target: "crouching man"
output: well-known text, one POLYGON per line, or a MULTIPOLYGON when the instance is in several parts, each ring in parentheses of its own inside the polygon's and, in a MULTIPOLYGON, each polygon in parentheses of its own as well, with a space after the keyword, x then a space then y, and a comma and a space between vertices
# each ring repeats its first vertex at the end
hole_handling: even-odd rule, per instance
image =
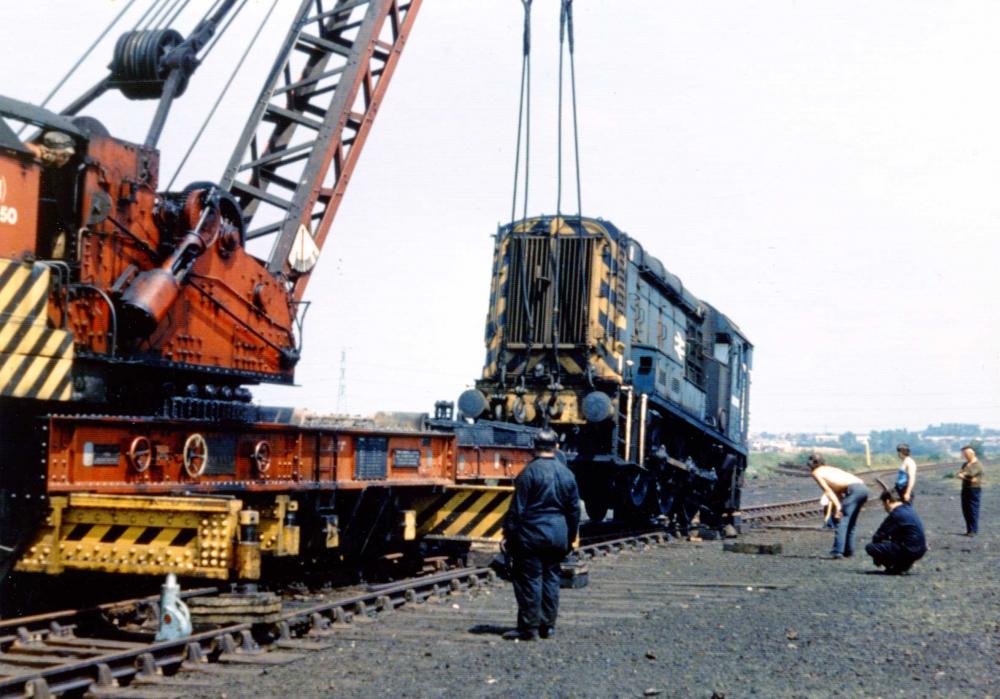
POLYGON ((884 489, 881 495, 882 503, 888 515, 873 536, 872 542, 867 545, 865 550, 872 558, 875 566, 884 568, 887 574, 900 574, 909 570, 927 551, 926 540, 922 522, 910 504, 902 501, 902 495, 895 490, 884 489))
POLYGON ((574 475, 558 458, 556 451, 558 437, 554 431, 545 428, 537 434, 534 441, 535 457, 515 479, 515 490, 503 524, 504 535, 512 562, 512 581, 519 608, 517 629, 503 635, 508 640, 533 640, 539 637, 548 638, 554 635, 559 600, 560 564, 569 552, 577 536, 580 516, 579 491, 574 475))

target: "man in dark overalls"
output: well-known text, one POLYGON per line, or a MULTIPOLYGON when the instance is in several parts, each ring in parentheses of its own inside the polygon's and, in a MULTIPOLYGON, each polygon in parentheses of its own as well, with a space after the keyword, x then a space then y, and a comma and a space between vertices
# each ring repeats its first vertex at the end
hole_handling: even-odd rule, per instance
POLYGON ((558 437, 552 430, 546 429, 537 434, 534 441, 535 457, 515 479, 515 490, 503 524, 504 535, 511 560, 513 585, 519 608, 517 629, 503 635, 507 640, 533 640, 553 637, 558 608, 560 577, 560 564, 569 552, 577 536, 580 516, 579 494, 575 476, 556 456, 558 437))
POLYGON ((902 496, 896 489, 890 490, 883 485, 881 497, 887 516, 873 536, 872 541, 866 547, 866 551, 872 558, 876 567, 884 567, 887 574, 900 574, 909 570, 927 551, 926 538, 922 523, 911 504, 902 500, 902 496))

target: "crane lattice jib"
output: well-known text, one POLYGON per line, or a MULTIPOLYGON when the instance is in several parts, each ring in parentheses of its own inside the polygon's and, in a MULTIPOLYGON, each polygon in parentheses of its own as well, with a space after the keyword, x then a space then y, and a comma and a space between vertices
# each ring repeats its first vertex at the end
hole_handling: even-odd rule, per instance
POLYGON ((225 171, 221 185, 237 196, 243 209, 249 238, 275 237, 267 262, 270 273, 288 278, 296 302, 301 299, 308 276, 325 239, 422 0, 303 0, 282 48, 225 171), (297 244, 305 250, 290 263, 290 255, 297 244))

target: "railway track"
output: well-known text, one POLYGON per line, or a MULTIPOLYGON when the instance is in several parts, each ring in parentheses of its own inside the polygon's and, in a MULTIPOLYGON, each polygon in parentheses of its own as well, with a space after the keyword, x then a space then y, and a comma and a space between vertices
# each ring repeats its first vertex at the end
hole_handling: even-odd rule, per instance
MULTIPOLYGON (((150 696, 184 696, 184 687, 240 667, 282 664, 295 661, 305 652, 326 649, 323 639, 338 632, 338 628, 391 611, 400 606, 451 593, 475 589, 491 581, 496 575, 487 567, 460 569, 379 586, 369 591, 331 598, 322 602, 288 605, 277 619, 263 626, 249 623, 227 624, 173 641, 157 642, 140 634, 125 634, 107 626, 84 623, 80 620, 95 610, 73 610, 4 621, 0 629, 0 697, 45 697, 72 692, 88 692, 93 695, 112 695, 119 685, 128 683, 135 687, 154 688, 150 696)), ((154 602, 144 598, 103 605, 104 610, 154 602)))
MULTIPOLYGON (((824 509, 819 502, 819 495, 811 498, 775 503, 744 507, 741 512, 743 521, 756 525, 823 516, 824 509)), ((895 475, 897 469, 887 468, 856 472, 869 486, 875 486, 875 480, 889 478, 895 475)), ((957 467, 953 462, 943 462, 939 463, 920 465, 918 473, 925 474, 929 471, 938 471, 957 467)), ((806 471, 802 474, 793 474, 808 476, 810 472, 806 471)))
MULTIPOLYGON (((805 464, 791 463, 782 463, 776 469, 776 473, 787 476, 810 477, 810 470, 805 464)), ((898 468, 892 467, 865 470, 855 472, 858 476, 870 481, 883 476, 893 476, 898 468)), ((920 473, 929 470, 933 471, 948 468, 957 468, 958 464, 954 462, 937 462, 918 465, 918 478, 920 473)))
MULTIPOLYGON (((497 577, 490 567, 467 567, 370 587, 365 591, 318 601, 285 601, 280 617, 265 624, 240 623, 226 624, 173 641, 154 641, 152 631, 139 632, 118 627, 107 618, 155 617, 159 598, 149 597, 125 600, 82 610, 67 610, 0 621, 0 698, 32 696, 37 699, 69 693, 87 693, 93 696, 113 696, 128 684, 128 696, 182 697, 193 687, 225 677, 226 673, 294 662, 306 653, 324 650, 331 644, 324 641, 359 623, 365 623, 402 606, 452 594, 473 591, 493 582, 497 577)), ((615 538, 605 534, 595 541, 584 541, 577 551, 580 560, 663 544, 670 538, 658 528, 615 538)), ((216 593, 216 588, 200 588, 183 593, 188 598, 216 593)))
MULTIPOLYGON (((61 694, 86 692, 95 696, 113 696, 123 684, 130 685, 130 697, 139 689, 150 697, 184 696, 187 689, 243 669, 294 662, 305 653, 327 649, 327 640, 355 622, 364 623, 404 605, 475 590, 496 580, 495 572, 486 566, 461 568, 375 586, 363 591, 316 601, 286 601, 278 618, 264 624, 242 623, 226 624, 173 641, 153 641, 153 632, 116 625, 115 620, 133 621, 157 617, 158 597, 147 597, 125 600, 82 610, 66 610, 0 621, 0 698, 30 696, 39 699, 61 694)), ((671 537, 660 527, 643 530, 599 531, 583 539, 577 551, 579 561, 665 544, 671 537)), ((818 497, 743 508, 743 521, 756 525, 822 516, 818 497)), ((182 596, 189 598, 217 593, 216 587, 187 590, 182 596)), ((861 473, 868 482, 895 471, 887 469, 861 473)), ((954 464, 924 465, 921 470, 948 468, 954 464)))

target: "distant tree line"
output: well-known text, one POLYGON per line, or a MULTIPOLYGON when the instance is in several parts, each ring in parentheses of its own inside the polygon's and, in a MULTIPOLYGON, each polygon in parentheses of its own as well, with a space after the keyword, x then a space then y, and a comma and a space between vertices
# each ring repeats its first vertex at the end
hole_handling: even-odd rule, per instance
MULTIPOLYGON (((982 438, 1000 434, 1000 430, 984 429, 975 424, 953 423, 942 423, 920 431, 901 429, 877 430, 869 434, 870 449, 873 454, 882 453, 894 454, 899 443, 909 444, 912 454, 916 457, 935 459, 943 458, 956 448, 954 444, 944 445, 939 441, 931 441, 931 437, 950 437, 974 447, 979 455, 984 453, 982 438)), ((852 454, 864 453, 865 449, 863 440, 859 439, 856 433, 848 431, 840 434, 834 444, 829 437, 818 439, 816 435, 799 435, 792 441, 801 447, 837 446, 852 454)))
POLYGON ((978 437, 982 435, 983 431, 980 426, 975 424, 955 423, 940 423, 942 424, 929 426, 923 431, 923 436, 948 436, 971 437, 978 437))

